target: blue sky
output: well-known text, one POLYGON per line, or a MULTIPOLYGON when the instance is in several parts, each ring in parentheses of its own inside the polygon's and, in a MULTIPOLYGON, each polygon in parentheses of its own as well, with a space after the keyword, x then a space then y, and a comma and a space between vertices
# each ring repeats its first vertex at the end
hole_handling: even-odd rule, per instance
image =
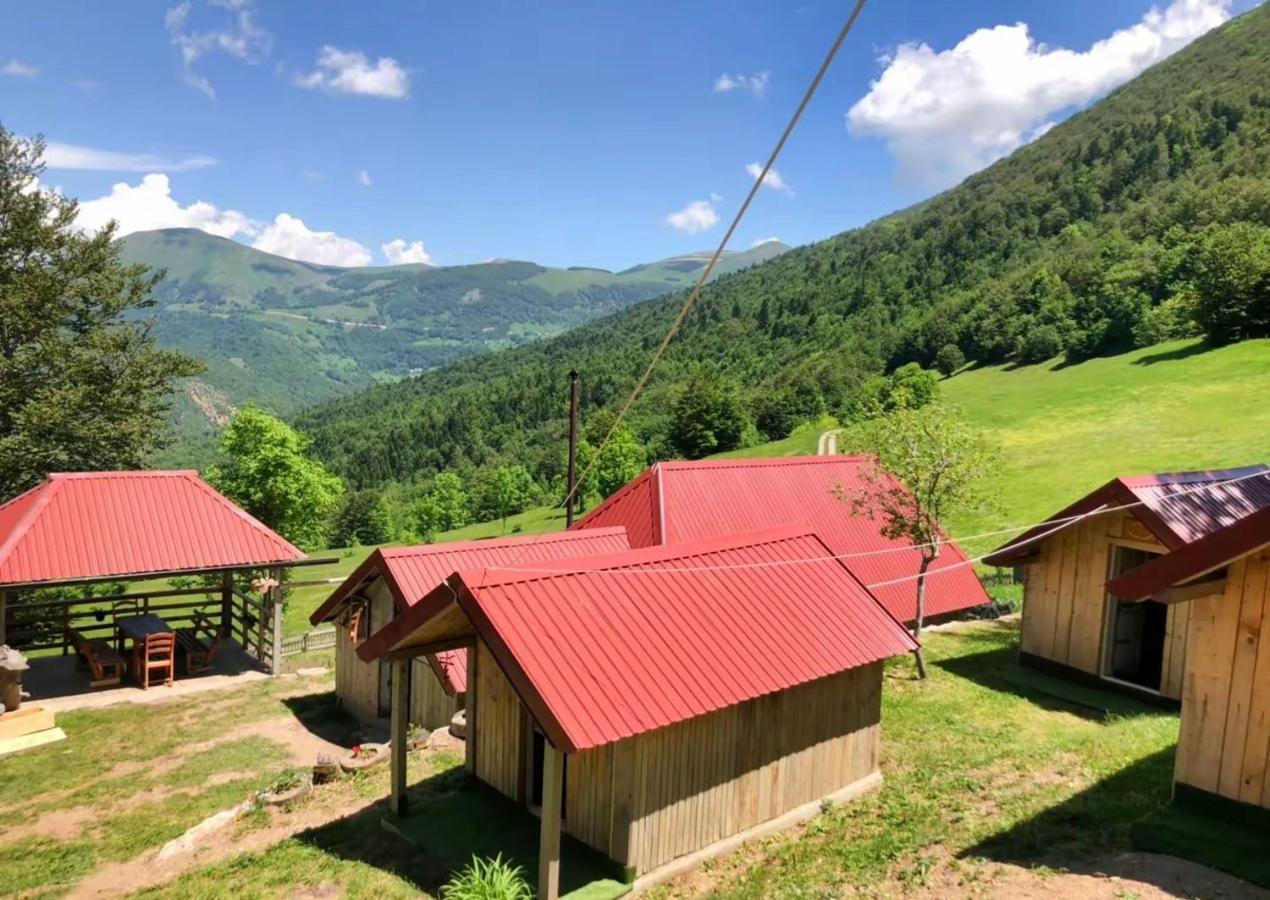
MULTIPOLYGON (((265 0, 189 0, 188 4, 44 2, 6 4, 0 43, 0 124, 21 135, 42 133, 53 145, 43 182, 85 201, 84 228, 115 215, 128 229, 189 224, 293 257, 336 263, 415 261, 455 264, 502 257, 616 269, 714 245, 753 179, 745 167, 764 159, 846 13, 849 3, 766 0, 616 3, 463 2, 288 3, 265 0)), ((777 167, 783 183, 766 185, 734 241, 736 250, 773 235, 792 245, 818 240, 919 200, 1007 152, 1223 20, 1248 8, 1252 0, 1176 0, 1153 7, 1142 0, 1049 2, 871 0, 777 167)))

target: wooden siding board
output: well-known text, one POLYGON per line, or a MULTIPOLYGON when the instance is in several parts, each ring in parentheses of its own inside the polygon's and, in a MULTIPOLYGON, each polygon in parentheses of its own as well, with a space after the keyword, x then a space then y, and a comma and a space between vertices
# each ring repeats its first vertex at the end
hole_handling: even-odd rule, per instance
POLYGON ((1255 673, 1266 589, 1266 567, 1252 563, 1245 565, 1231 667, 1230 687, 1219 782, 1219 794, 1232 799, 1238 799, 1241 793, 1255 673))
POLYGON ((1104 586, 1108 569, 1109 544, 1102 530, 1096 522, 1081 522, 1078 551, 1079 569, 1075 580, 1067 664, 1076 669, 1098 675, 1105 618, 1105 606, 1106 598, 1104 586))
MULTIPOLYGON (((1266 780, 1267 756, 1270 751, 1270 635, 1266 628, 1266 621, 1270 614, 1270 601, 1263 596, 1263 616, 1257 642, 1257 657, 1252 676, 1248 721, 1241 769, 1240 786, 1238 799, 1242 802, 1258 805, 1270 806, 1270 798, 1266 793, 1266 780)), ((1263 555, 1256 563, 1262 572, 1262 578, 1270 580, 1270 563, 1263 555)), ((1270 584, 1266 584, 1266 592, 1270 594, 1270 584)))

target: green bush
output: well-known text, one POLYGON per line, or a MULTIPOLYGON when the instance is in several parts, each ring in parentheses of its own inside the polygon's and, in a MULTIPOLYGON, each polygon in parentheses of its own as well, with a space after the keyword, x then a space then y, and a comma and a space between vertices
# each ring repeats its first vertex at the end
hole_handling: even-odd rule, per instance
POLYGON ((441 889, 441 897, 445 900, 532 900, 535 894, 524 877, 523 869, 503 860, 500 854, 492 859, 483 860, 473 855, 471 863, 452 877, 441 889))

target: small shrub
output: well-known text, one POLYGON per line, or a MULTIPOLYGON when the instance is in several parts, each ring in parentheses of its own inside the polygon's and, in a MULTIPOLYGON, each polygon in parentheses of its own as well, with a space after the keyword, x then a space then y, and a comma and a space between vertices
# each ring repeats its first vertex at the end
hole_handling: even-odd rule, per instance
POLYGON ((965 364, 965 355, 956 344, 947 343, 937 353, 934 363, 935 368, 946 377, 952 375, 965 364))
POLYGON ((491 860, 483 860, 474 856, 471 863, 452 877, 441 889, 441 897, 445 900, 531 900, 535 895, 523 874, 523 869, 503 860, 500 854, 491 860))

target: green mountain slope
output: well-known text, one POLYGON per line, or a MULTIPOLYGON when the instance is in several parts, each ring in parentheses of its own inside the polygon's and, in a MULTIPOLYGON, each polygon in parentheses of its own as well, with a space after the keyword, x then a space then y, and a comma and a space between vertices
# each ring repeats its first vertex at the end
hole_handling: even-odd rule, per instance
MULTIPOLYGON (((703 263, 693 258, 667 260, 619 273, 593 268, 552 269, 525 262, 503 261, 449 268, 414 265, 346 269, 287 260, 194 229, 171 229, 130 235, 123 240, 123 258, 167 271, 157 290, 156 332, 164 346, 189 352, 208 363, 207 374, 187 385, 173 412, 180 439, 165 461, 186 463, 235 406, 254 401, 284 415, 353 390, 431 369, 468 355, 527 343, 693 282, 703 263)), ((722 271, 737 271, 771 258, 788 249, 777 242, 727 256, 722 271)))
MULTIPOLYGON (((669 402, 694 366, 713 365, 741 384, 755 412, 774 401, 805 417, 841 410, 863 378, 900 363, 960 355, 984 364, 1025 363, 1065 353, 1069 362, 1197 332, 1204 304, 1217 298, 1245 316, 1243 338, 1270 324, 1270 53, 1270 7, 1259 7, 1204 37, 1009 157, 924 204, 716 281, 703 294, 631 418, 641 437, 663 450, 669 402)), ((683 298, 677 295, 643 304, 541 343, 451 365, 430 374, 335 401, 301 417, 323 457, 357 485, 369 485, 514 456, 545 478, 557 474, 565 426, 565 375, 572 366, 584 373, 584 409, 591 413, 621 401, 641 372, 683 298)))

